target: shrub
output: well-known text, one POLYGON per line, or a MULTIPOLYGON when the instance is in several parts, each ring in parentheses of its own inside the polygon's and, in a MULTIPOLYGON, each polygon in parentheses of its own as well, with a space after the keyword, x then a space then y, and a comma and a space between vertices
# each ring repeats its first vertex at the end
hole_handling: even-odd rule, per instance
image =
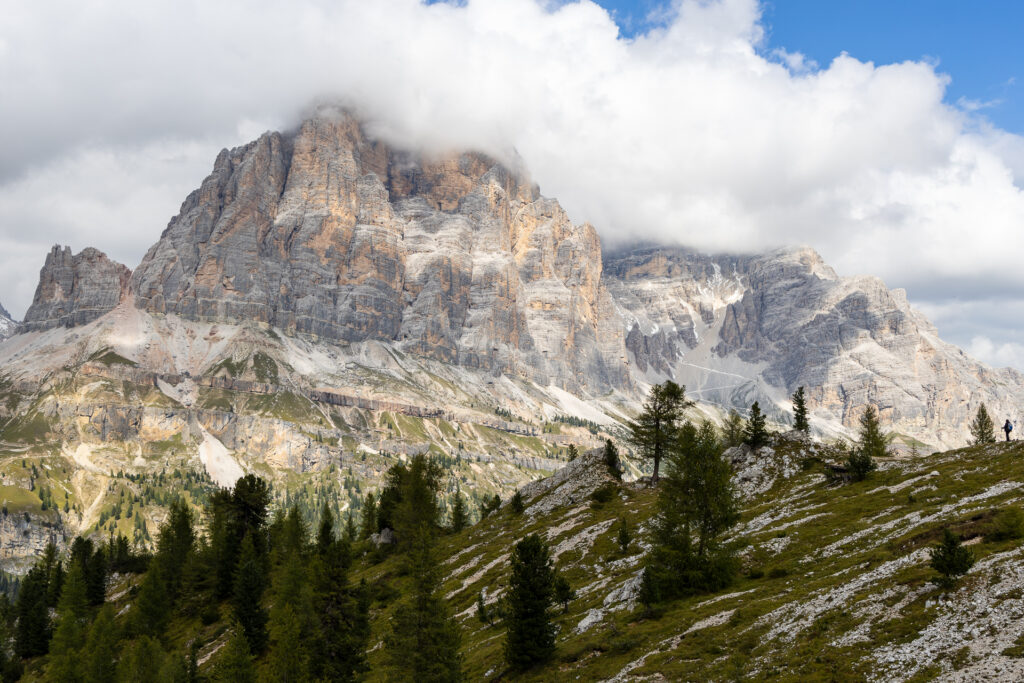
POLYGON ((975 561, 973 554, 970 549, 963 546, 959 537, 951 532, 948 528, 943 528, 943 540, 936 546, 931 549, 931 567, 939 573, 936 583, 941 586, 948 588, 955 584, 958 578, 967 573, 975 561))
POLYGON ((994 518, 987 536, 987 540, 998 541, 1024 538, 1024 512, 1020 508, 1010 507, 999 511, 994 518))
POLYGON ((768 572, 768 578, 773 579, 781 578, 785 577, 789 574, 788 570, 784 567, 772 567, 768 572))
POLYGON ((590 497, 592 501, 591 506, 597 508, 610 501, 614 496, 617 490, 616 485, 610 482, 606 482, 593 491, 590 497))

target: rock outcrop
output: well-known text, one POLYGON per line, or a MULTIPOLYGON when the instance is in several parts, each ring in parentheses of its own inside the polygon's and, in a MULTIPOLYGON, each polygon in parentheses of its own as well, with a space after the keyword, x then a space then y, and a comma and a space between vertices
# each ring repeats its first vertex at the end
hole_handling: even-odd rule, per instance
POLYGON ((14 334, 17 328, 17 323, 5 308, 0 303, 0 342, 14 334))
POLYGON ((875 277, 840 277, 809 248, 782 250, 754 257, 707 256, 680 249, 649 248, 606 259, 607 284, 627 322, 626 346, 637 371, 653 381, 669 376, 686 384, 690 395, 726 408, 746 409, 755 399, 781 420, 791 411, 788 398, 798 386, 804 386, 818 426, 829 432, 855 429, 865 404, 876 406, 884 423, 895 431, 934 445, 954 446, 964 443, 968 425, 981 402, 1000 415, 1024 401, 1024 375, 1012 369, 990 369, 939 338, 933 325, 909 305, 904 290, 889 290, 875 277))
POLYGON ((62 247, 55 245, 46 258, 32 304, 28 310, 21 327, 25 331, 37 331, 63 326, 68 327, 87 324, 113 309, 126 295, 131 272, 127 267, 111 260, 103 253, 93 248, 87 248, 73 255, 70 247, 62 247))
POLYGON ((574 226, 556 201, 543 198, 525 176, 477 153, 430 160, 391 149, 367 137, 359 123, 346 113, 328 112, 305 122, 295 134, 267 133, 251 144, 219 154, 212 174, 192 193, 131 278, 138 306, 157 313, 173 313, 196 320, 257 320, 292 333, 345 342, 377 340, 395 343, 400 349, 448 362, 577 390, 587 387, 602 390, 628 385, 629 377, 621 363, 624 340, 608 291, 602 286, 600 244, 592 225, 574 226))

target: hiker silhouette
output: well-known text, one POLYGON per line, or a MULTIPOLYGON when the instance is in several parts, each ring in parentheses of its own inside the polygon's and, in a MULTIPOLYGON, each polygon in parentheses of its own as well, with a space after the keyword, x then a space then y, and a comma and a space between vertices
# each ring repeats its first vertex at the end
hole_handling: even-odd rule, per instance
POLYGON ((1013 425, 1008 418, 1003 427, 1003 429, 1006 435, 1006 441, 1010 441, 1010 434, 1013 429, 1013 425))

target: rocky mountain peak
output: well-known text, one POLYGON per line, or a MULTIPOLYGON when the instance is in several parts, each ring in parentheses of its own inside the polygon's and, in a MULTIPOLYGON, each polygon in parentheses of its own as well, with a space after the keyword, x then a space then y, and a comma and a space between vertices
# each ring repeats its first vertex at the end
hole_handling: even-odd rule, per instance
POLYGON ((50 329, 55 327, 87 324, 116 307, 127 294, 131 271, 123 265, 109 259, 105 254, 94 248, 87 248, 74 255, 70 247, 55 245, 46 258, 32 303, 21 326, 24 331, 34 331, 50 329))
POLYGON ((7 310, 0 303, 0 341, 1 341, 11 336, 17 328, 17 324, 7 310))

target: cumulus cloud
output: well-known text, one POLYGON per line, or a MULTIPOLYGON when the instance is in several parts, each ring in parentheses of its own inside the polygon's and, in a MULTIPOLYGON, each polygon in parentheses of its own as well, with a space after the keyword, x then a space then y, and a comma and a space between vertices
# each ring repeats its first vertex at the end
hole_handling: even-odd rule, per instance
MULTIPOLYGON (((5 272, 24 257, 26 227, 38 242, 52 239, 106 249, 134 266, 186 193, 209 170, 215 145, 237 144, 261 128, 290 126, 316 101, 340 101, 360 108, 390 140, 431 150, 473 147, 501 156, 519 155, 547 195, 558 197, 576 219, 594 222, 605 243, 614 248, 638 237, 714 250, 749 251, 793 243, 811 244, 844 273, 875 273, 925 304, 940 305, 957 292, 970 291, 977 298, 1024 297, 1024 271, 1014 248, 1024 217, 1024 142, 987 124, 975 106, 944 102, 948 78, 927 61, 877 65, 843 53, 823 67, 782 46, 767 46, 757 0, 678 0, 645 33, 625 40, 609 14, 590 1, 554 3, 537 0, 474 0, 426 5, 414 0, 296 0, 288 3, 155 1, 145 3, 35 3, 6 8, 0 35, 1 82, 0 231, 5 272)), ((17 314, 27 305, 26 285, 0 275, 0 296, 17 314)))

